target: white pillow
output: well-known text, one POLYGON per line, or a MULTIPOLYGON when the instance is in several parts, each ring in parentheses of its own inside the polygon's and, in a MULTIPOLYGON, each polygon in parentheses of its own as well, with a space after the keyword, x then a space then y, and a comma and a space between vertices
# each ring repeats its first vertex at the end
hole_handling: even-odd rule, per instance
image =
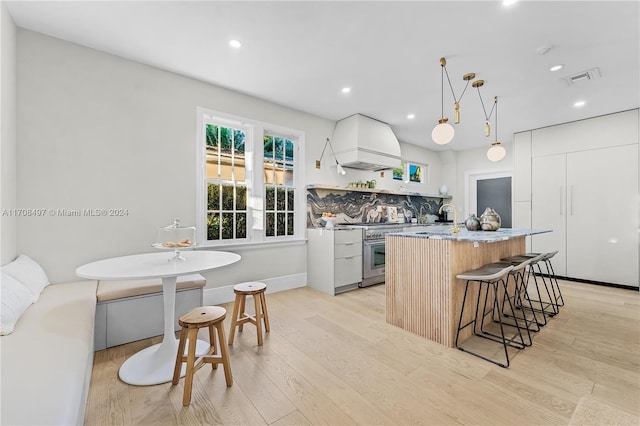
POLYGON ((33 297, 31 302, 36 302, 39 298, 41 292, 49 283, 48 277, 40 265, 27 256, 25 255, 20 255, 16 260, 2 267, 2 272, 11 276, 24 285, 31 293, 33 297))
POLYGON ((19 318, 32 303, 32 294, 26 287, 13 277, 3 272, 0 279, 0 335, 6 335, 12 333, 19 318))

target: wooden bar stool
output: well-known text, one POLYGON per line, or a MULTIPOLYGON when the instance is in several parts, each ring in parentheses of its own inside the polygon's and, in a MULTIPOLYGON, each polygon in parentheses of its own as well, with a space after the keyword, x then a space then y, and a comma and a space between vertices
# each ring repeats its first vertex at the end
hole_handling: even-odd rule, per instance
POLYGON ((235 300, 229 338, 229 345, 233 344, 235 335, 236 327, 242 332, 244 324, 248 322, 256 325, 258 342, 259 346, 263 344, 262 325, 263 320, 266 332, 270 331, 265 295, 266 289, 266 284, 259 282, 247 282, 234 285, 235 300), (248 315, 245 311, 246 296, 253 295, 255 307, 255 315, 248 315))
POLYGON ((186 363, 186 371, 183 398, 183 406, 189 406, 191 398, 193 378, 194 373, 206 363, 212 363, 212 369, 216 369, 218 364, 223 364, 226 383, 228 387, 232 386, 233 382, 227 346, 223 343, 226 342, 223 323, 226 316, 226 309, 216 306, 204 306, 195 308, 179 318, 179 324, 182 328, 181 330, 172 384, 176 385, 180 378, 182 363, 186 363), (196 347, 198 330, 205 327, 209 329, 209 336, 210 346, 206 353, 196 358, 196 347), (186 356, 185 347, 187 339, 189 343, 186 356))

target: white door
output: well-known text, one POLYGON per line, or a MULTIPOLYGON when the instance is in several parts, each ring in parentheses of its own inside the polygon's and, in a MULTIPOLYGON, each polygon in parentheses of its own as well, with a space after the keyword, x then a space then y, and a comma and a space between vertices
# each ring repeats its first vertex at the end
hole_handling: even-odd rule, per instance
POLYGON ((566 153, 548 156, 532 158, 532 187, 531 206, 532 214, 531 223, 533 229, 551 229, 553 232, 531 236, 532 252, 549 252, 557 250, 560 252, 553 258, 553 264, 556 274, 560 276, 567 276, 566 259, 567 252, 566 239, 566 153))
POLYGON ((571 153, 567 155, 567 274, 572 277, 638 287, 638 165, 638 144, 616 147, 571 153))

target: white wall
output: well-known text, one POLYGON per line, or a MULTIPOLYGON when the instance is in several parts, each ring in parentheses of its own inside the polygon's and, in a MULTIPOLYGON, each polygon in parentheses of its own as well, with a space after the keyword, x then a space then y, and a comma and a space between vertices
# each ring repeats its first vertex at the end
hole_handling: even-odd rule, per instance
MULTIPOLYGON (((71 217, 49 216, 18 219, 18 251, 30 255, 43 265, 53 283, 76 279, 74 272, 79 265, 103 258, 151 251, 157 229, 170 223, 173 217, 180 217, 185 225, 195 225, 196 187, 196 107, 203 107, 303 131, 306 135, 306 169, 315 171, 313 163, 333 129, 333 122, 208 84, 19 28, 17 41, 18 99, 18 172, 17 203, 20 207, 52 209, 113 208, 129 209, 125 217, 71 217)), ((306 251, 299 246, 272 247, 232 250, 244 256, 241 262, 206 275, 209 287, 229 285, 239 281, 289 276, 306 273, 306 251)), ((322 179, 330 174, 321 169, 322 179)))
MULTIPOLYGON (((460 151, 456 152, 456 158, 455 167, 456 175, 455 192, 452 193, 454 197, 453 202, 456 206, 459 218, 464 219, 469 211, 467 204, 467 179, 466 174, 469 173, 508 171, 513 171, 513 151, 511 143, 502 143, 506 151, 506 155, 503 160, 496 162, 489 161, 486 154, 490 146, 489 142, 486 147, 475 149, 460 151)), ((478 216, 483 212, 477 212, 478 216)))
MULTIPOLYGON (((17 208, 16 193, 16 27, 8 11, 4 2, 0 2, 0 31, 1 43, 0 66, 0 134, 1 142, 0 149, 1 177, 1 191, 0 210, 17 208)), ((0 256, 2 265, 8 263, 16 257, 17 243, 17 236, 16 232, 17 226, 15 216, 2 214, 0 228, 1 239, 0 256)))

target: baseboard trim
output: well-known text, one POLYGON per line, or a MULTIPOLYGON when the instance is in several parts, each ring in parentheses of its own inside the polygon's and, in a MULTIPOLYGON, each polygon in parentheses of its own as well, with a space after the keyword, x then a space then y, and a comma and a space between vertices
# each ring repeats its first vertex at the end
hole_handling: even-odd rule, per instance
MULTIPOLYGON (((299 273, 301 274, 296 274, 278 277, 254 280, 257 281, 264 282, 267 286, 267 294, 306 286, 307 278, 307 273, 299 273)), ((233 285, 219 287, 206 289, 205 287, 203 297, 205 305, 217 305, 234 301, 235 297, 233 290, 233 285)))
MULTIPOLYGON (((584 279, 561 276, 557 275, 555 278, 567 281, 576 282, 607 287, 626 289, 631 290, 640 291, 640 288, 637 286, 613 283, 598 281, 584 279)), ((538 272, 534 275, 548 277, 550 276, 547 274, 541 274, 538 272)))

